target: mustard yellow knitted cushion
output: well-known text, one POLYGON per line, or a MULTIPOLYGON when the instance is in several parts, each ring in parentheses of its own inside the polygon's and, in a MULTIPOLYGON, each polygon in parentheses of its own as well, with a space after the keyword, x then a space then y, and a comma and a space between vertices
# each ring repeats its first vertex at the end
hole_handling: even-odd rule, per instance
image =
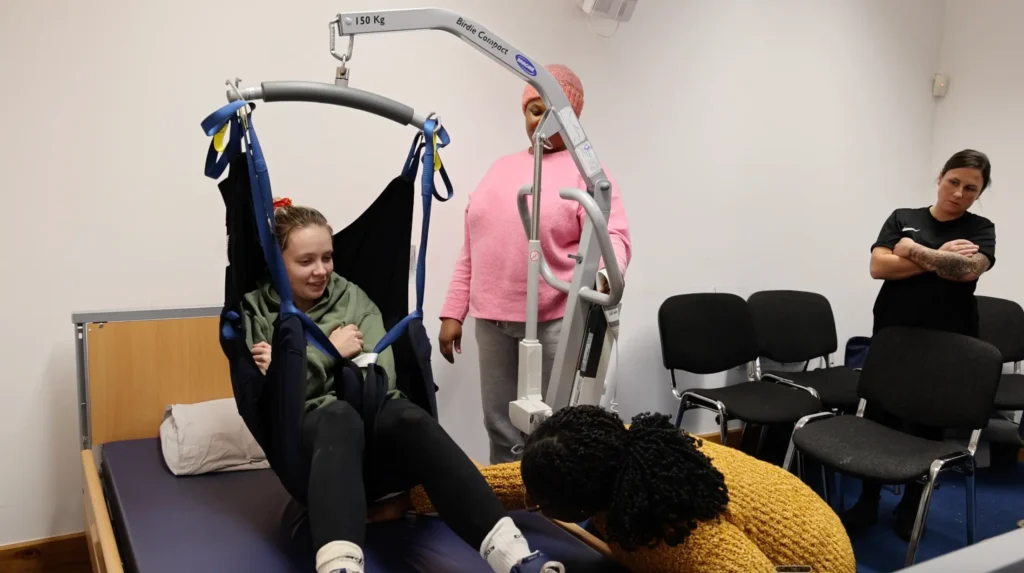
MULTIPOLYGON (((850 540, 837 515, 815 492, 794 475, 778 466, 761 461, 732 448, 704 441, 700 448, 724 476, 729 493, 730 501, 722 519, 734 526, 754 544, 773 566, 788 565, 809 565, 816 572, 855 573, 856 563, 850 540)), ((702 571, 733 571, 724 567, 695 569, 702 571)), ((683 545, 694 546, 697 539, 693 538, 683 545)))
MULTIPOLYGON (((816 573, 855 573, 856 567, 852 546, 839 518, 818 495, 794 475, 777 466, 763 462, 734 449, 704 441, 700 448, 724 475, 730 498, 729 506, 719 519, 699 524, 685 543, 674 548, 663 544, 653 548, 627 552, 613 544, 609 545, 619 561, 635 573, 672 573, 694 571, 704 573, 772 573, 780 565, 807 565, 816 573)), ((518 462, 480 468, 482 473, 505 507, 510 510, 527 508, 518 462)), ((434 513, 433 507, 421 486, 410 492, 414 507, 418 513, 434 513)), ((604 516, 594 516, 595 525, 604 534, 604 516)))

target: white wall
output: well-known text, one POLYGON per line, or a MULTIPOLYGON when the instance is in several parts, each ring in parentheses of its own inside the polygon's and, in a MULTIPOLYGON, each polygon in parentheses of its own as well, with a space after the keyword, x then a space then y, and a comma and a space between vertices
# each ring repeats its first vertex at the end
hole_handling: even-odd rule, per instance
MULTIPOLYGON (((929 83, 938 60, 943 5, 926 0, 777 0, 773 2, 646 0, 611 40, 596 36, 569 0, 501 2, 434 0, 483 22, 541 62, 565 62, 581 73, 588 96, 583 121, 600 154, 622 185, 635 243, 623 318, 619 400, 625 415, 648 409, 675 410, 658 352, 655 313, 661 300, 675 293, 716 289, 746 295, 759 288, 793 287, 822 291, 834 304, 842 340, 870 329, 870 306, 878 286, 866 276, 868 248, 885 216, 930 184, 932 112, 929 83)), ((222 290, 223 207, 214 183, 201 175, 207 143, 198 122, 222 103, 225 78, 332 80, 335 61, 327 54, 327 21, 343 6, 324 0, 290 3, 183 2, 168 6, 125 0, 89 2, 0 2, 0 171, 6 224, 1 228, 2 300, 9 301, 0 354, 5 373, 0 381, 0 544, 81 530, 72 311, 92 309, 217 304, 222 290)), ((436 32, 358 38, 351 83, 441 115, 454 139, 444 158, 456 186, 456 199, 434 207, 426 314, 436 317, 461 239, 461 218, 467 195, 494 157, 525 146, 518 80, 455 38, 436 32)), ((412 134, 408 129, 356 113, 308 105, 260 105, 256 117, 277 193, 322 208, 338 228, 349 223, 399 170, 412 134)), ((452 367, 435 357, 443 421, 470 455, 486 459, 472 331, 460 361, 452 367)), ((1008 148, 996 157, 998 185, 992 201, 1009 186, 1008 148)), ((376 0, 344 8, 415 6, 416 0, 376 0)), ((687 425, 694 431, 711 431, 710 418, 693 416, 687 425)), ((964 84, 956 69, 950 104, 964 84)))
MULTIPOLYGON (((937 102, 931 163, 932 177, 936 177, 949 156, 963 148, 977 149, 987 154, 992 162, 993 186, 985 192, 972 210, 991 219, 997 226, 996 266, 979 281, 977 293, 1012 299, 1024 304, 1021 285, 1024 280, 1024 230, 1019 223, 1020 214, 1024 211, 1024 174, 1020 169, 1020 160, 1024 155, 1024 141, 1020 136, 1024 129, 1024 72, 1021 65, 1024 46, 1021 25, 1024 20, 1024 3, 1001 0, 949 0, 946 4, 946 15, 940 69, 951 77, 948 95, 937 102)), ((927 189, 922 201, 934 200, 934 186, 927 189)))

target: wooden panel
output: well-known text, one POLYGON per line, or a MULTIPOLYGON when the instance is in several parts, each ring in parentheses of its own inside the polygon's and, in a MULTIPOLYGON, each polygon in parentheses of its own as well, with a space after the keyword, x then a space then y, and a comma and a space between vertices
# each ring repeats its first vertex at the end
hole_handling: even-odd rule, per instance
POLYGON ((81 456, 83 475, 83 504, 85 512, 86 529, 85 536, 87 550, 93 573, 123 573, 123 568, 110 519, 93 452, 89 450, 81 450, 81 456))
POLYGON ((84 534, 74 534, 27 542, 0 548, 0 570, 4 573, 89 573, 91 569, 84 534))
POLYGON ((193 403, 232 396, 227 361, 219 345, 219 319, 214 317, 87 324, 87 347, 92 440, 93 445, 114 441, 157 437, 165 406, 175 403, 193 403))

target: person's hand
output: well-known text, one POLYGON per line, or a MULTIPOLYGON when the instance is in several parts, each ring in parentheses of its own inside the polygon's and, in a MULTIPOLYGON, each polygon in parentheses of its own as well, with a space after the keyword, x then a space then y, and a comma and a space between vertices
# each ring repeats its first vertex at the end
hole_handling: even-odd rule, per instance
POLYGON ((897 243, 892 252, 894 254, 903 258, 909 258, 910 250, 917 244, 914 240, 908 237, 904 237, 897 243))
POLYGON ((449 318, 443 318, 439 335, 440 350, 443 357, 450 363, 454 363, 454 353, 461 353, 462 324, 457 320, 449 318))
POLYGON ((351 359, 359 355, 363 349, 363 335, 353 323, 346 326, 337 328, 330 334, 329 339, 341 355, 347 359, 351 359))
POLYGON ((978 246, 966 239, 959 239, 950 241, 941 246, 938 250, 944 252, 949 252, 959 254, 968 257, 972 256, 978 252, 978 246))
POLYGON ((252 355, 261 372, 265 374, 269 367, 271 360, 271 351, 272 347, 266 342, 259 342, 254 345, 252 349, 252 355))
POLYGON ((597 288, 598 292, 606 294, 610 292, 610 286, 607 278, 604 273, 598 273, 597 278, 597 288))

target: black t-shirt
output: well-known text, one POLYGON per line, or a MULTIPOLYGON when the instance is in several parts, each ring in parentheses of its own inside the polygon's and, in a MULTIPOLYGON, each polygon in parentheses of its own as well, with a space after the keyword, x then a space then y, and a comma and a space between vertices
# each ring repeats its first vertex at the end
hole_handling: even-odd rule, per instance
MULTIPOLYGON (((934 272, 926 272, 906 279, 884 281, 874 305, 874 333, 887 326, 914 326, 955 332, 971 336, 978 336, 978 319, 977 304, 974 293, 978 281, 960 282, 941 278, 934 272)), ((960 239, 966 239, 977 245, 980 253, 985 255, 994 267, 995 261, 995 228, 993 223, 984 217, 968 212, 957 219, 943 222, 933 217, 928 207, 897 209, 888 217, 871 249, 878 247, 894 248, 901 238, 910 237, 918 244, 936 250, 949 241, 960 239)))

